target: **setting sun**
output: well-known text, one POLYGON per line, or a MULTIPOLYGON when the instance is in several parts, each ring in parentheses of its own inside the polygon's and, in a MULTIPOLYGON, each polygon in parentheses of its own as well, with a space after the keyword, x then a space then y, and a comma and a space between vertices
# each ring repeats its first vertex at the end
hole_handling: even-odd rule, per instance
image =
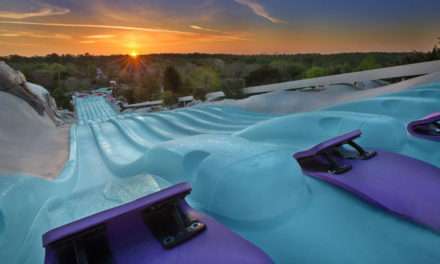
POLYGON ((129 53, 130 57, 135 58, 137 58, 138 55, 136 51, 131 51, 130 55, 129 53))

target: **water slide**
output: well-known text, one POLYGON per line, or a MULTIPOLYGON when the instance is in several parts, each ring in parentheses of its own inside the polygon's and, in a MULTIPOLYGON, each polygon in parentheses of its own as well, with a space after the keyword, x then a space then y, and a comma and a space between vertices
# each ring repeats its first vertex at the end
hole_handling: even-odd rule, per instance
MULTIPOLYGON (((124 205, 137 206, 141 200, 147 203, 157 200, 158 193, 178 191, 186 193, 186 207, 200 213, 209 230, 219 224, 263 251, 276 263, 440 263, 439 209, 418 207, 418 200, 431 197, 430 204, 440 202, 433 191, 419 192, 417 200, 396 190, 396 198, 390 207, 381 195, 385 193, 393 197, 392 186, 368 200, 365 195, 377 190, 380 180, 369 182, 368 186, 353 184, 351 189, 342 180, 332 181, 330 177, 353 177, 380 178, 382 172, 368 168, 391 155, 401 162, 386 162, 385 172, 394 172, 404 165, 420 168, 417 172, 422 180, 404 187, 411 191, 426 183, 427 178, 437 187, 440 181, 440 157, 438 141, 415 136, 408 131, 408 124, 440 110, 440 84, 430 84, 395 93, 339 105, 313 112, 279 115, 249 112, 233 106, 207 105, 159 113, 119 114, 103 97, 93 96, 75 99, 77 122, 70 130, 70 149, 69 160, 61 174, 55 180, 46 180, 24 175, 4 176, 0 186, 0 259, 8 259, 8 263, 42 263, 45 257, 45 246, 49 247, 68 223, 84 224, 84 220, 109 219, 106 210, 112 209, 123 210, 124 205), (376 157, 357 163, 339 153, 342 142, 338 136, 358 131, 353 139, 366 150, 378 152, 376 157), (340 170, 341 175, 335 175, 333 168, 324 170, 321 175, 303 159, 316 157, 328 150, 337 157, 337 164, 347 159, 351 168, 340 170), (363 174, 358 174, 360 163, 363 174), (293 158, 294 153, 304 154, 293 158), (46 234, 43 245, 42 234, 46 234)), ((181 245, 189 247, 208 236, 199 235, 181 245)), ((400 178, 393 174, 396 185, 400 178)), ((240 245, 251 246, 240 240, 240 245)))

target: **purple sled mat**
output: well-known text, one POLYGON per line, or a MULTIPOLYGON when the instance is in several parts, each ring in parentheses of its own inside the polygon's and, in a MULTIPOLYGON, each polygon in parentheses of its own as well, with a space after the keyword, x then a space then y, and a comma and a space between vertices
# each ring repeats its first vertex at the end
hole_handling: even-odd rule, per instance
POLYGON ((268 256, 249 242, 243 239, 209 217, 194 210, 182 198, 190 193, 191 189, 190 184, 182 183, 136 200, 132 202, 93 215, 54 229, 43 235, 43 244, 46 249, 45 264, 52 264, 59 263, 55 246, 58 242, 67 240, 74 235, 99 226, 105 226, 105 235, 111 255, 111 259, 101 263, 125 263, 129 264, 146 263, 152 264, 159 263, 273 263, 268 256), (180 208, 186 214, 207 225, 205 230, 179 245, 170 249, 165 249, 153 235, 143 219, 143 212, 147 209, 173 197, 181 197, 180 208))
POLYGON ((429 164, 409 157, 390 152, 378 151, 376 155, 368 160, 339 158, 338 162, 352 167, 347 172, 336 174, 324 171, 318 166, 316 170, 311 166, 304 166, 305 159, 316 159, 317 163, 322 162, 321 154, 352 140, 360 136, 361 131, 354 131, 317 145, 306 151, 296 153, 294 157, 300 164, 305 174, 317 178, 344 189, 360 197, 373 204, 380 206, 393 213, 428 227, 436 231, 440 231, 440 169, 429 164))

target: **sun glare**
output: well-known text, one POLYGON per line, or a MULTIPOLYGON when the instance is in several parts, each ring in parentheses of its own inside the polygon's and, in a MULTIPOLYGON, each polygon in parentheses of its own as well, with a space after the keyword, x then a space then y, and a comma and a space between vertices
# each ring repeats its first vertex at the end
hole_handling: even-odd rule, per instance
POLYGON ((135 58, 137 58, 138 55, 136 51, 132 50, 134 51, 131 51, 130 55, 129 53, 130 57, 135 58))

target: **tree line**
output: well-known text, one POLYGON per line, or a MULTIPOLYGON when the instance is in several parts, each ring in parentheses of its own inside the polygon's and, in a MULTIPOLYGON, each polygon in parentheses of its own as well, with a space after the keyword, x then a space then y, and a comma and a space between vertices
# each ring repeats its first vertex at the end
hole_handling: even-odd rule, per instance
POLYGON ((125 55, 95 56, 89 54, 77 55, 66 55, 50 54, 46 56, 26 57, 15 55, 0 58, 16 69, 24 73, 29 81, 42 85, 50 91, 60 106, 65 108, 69 107, 70 95, 76 91, 85 91, 108 86, 111 79, 118 84, 119 95, 130 103, 134 103, 151 100, 164 99, 167 104, 174 104, 179 96, 192 95, 202 100, 208 92, 223 90, 228 97, 239 98, 241 89, 245 87, 331 75, 440 59, 440 49, 435 46, 431 52, 384 53, 380 52, 368 53, 344 53, 338 54, 252 55, 204 54, 162 54, 144 55, 133 58, 125 55))

